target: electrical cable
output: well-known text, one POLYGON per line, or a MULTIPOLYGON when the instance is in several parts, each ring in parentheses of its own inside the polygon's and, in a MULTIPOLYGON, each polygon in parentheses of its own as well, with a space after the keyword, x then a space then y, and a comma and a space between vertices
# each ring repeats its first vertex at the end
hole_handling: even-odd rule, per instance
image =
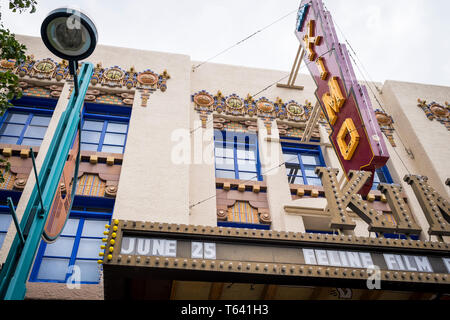
POLYGON ((223 50, 217 54, 206 60, 202 62, 197 65, 192 67, 192 71, 194 71, 198 68, 226 52, 233 48, 237 46, 256 35, 257 34, 263 31, 282 20, 301 9, 304 5, 298 9, 291 11, 287 14, 279 18, 268 25, 260 29, 248 36, 239 41, 233 45, 223 50))

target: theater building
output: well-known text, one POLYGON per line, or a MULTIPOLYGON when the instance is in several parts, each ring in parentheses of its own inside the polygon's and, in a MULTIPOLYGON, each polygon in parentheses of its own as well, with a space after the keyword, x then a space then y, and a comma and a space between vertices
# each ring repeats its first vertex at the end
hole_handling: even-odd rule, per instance
MULTIPOLYGON (((383 83, 365 83, 375 119, 375 139, 388 161, 376 169, 367 194, 357 194, 371 179, 366 171, 353 171, 347 174, 337 153, 345 149, 349 158, 363 156, 363 132, 355 136, 361 128, 346 127, 337 146, 330 137, 334 131, 329 111, 319 108, 316 90, 320 86, 313 75, 292 72, 288 84, 270 85, 288 74, 281 71, 208 63, 199 66, 186 55, 147 51, 99 45, 89 60, 95 68, 82 113, 81 160, 77 192, 70 216, 59 238, 51 243, 41 241, 28 277, 26 299, 409 299, 448 299, 450 284, 450 206, 449 202, 450 154, 450 87, 387 80, 383 83)), ((23 95, 0 119, 0 153, 11 165, 0 185, 0 262, 4 264, 16 233, 6 202, 7 196, 12 198, 20 220, 35 184, 30 149, 32 145, 39 170, 60 117, 68 102, 73 86, 66 64, 47 51, 40 38, 17 36, 28 48, 28 59, 22 64, 2 60, 0 70, 12 70, 19 75, 23 95)), ((309 58, 315 47, 305 46, 304 62, 313 61, 321 68, 332 63, 309 58)), ((351 96, 339 84, 343 99, 351 96)), ((331 99, 340 98, 331 88, 331 99)))

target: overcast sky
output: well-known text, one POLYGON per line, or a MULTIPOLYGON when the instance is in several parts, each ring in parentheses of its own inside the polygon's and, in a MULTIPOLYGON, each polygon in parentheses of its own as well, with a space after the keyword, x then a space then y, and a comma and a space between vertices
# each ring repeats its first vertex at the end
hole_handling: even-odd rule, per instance
MULTIPOLYGON (((163 1, 145 0, 38 0, 37 13, 13 14, 7 10, 8 0, 0 0, 3 21, 6 27, 16 34, 39 36, 41 22, 52 9, 65 5, 77 6, 86 11, 93 19, 99 32, 99 43, 132 48, 187 54, 195 61, 204 61, 298 8, 301 0, 167 0, 163 1)), ((387 79, 450 86, 450 0, 323 0, 338 26, 337 31, 341 42, 349 41, 361 63, 360 68, 367 80, 383 82, 387 79)), ((294 34, 297 13, 292 13, 284 19, 227 52, 212 60, 212 62, 290 71, 299 43, 294 34)), ((362 78, 355 66, 357 77, 362 78)), ((304 66, 300 72, 308 73, 304 66)))

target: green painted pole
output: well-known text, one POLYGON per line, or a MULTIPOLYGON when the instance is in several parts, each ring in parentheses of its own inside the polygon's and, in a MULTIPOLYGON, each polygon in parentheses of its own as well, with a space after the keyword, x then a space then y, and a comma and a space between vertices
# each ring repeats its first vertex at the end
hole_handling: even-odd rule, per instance
POLYGON ((13 202, 10 196, 7 199, 8 205, 10 209, 10 214, 12 215, 13 219, 17 232, 18 235, 22 244, 26 243, 21 229, 20 228, 20 227, 17 216, 15 210, 13 202))
POLYGON ((25 243, 21 249, 19 236, 16 235, 10 250, 6 261, 0 273, 0 298, 7 300, 20 300, 24 299, 26 291, 26 283, 38 247, 40 242, 51 205, 61 177, 72 142, 78 128, 80 117, 80 113, 93 71, 93 65, 90 63, 84 63, 81 68, 78 77, 78 82, 79 94, 77 95, 73 92, 66 109, 62 114, 49 148, 44 160, 40 171, 38 180, 42 191, 42 201, 45 209, 43 215, 36 214, 40 205, 39 192, 35 185, 29 200, 20 224, 22 231, 24 229, 25 243))

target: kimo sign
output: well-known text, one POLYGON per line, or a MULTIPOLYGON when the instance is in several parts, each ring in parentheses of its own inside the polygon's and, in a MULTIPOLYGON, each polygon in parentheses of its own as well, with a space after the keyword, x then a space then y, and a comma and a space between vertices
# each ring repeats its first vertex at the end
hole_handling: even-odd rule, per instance
POLYGON ((390 158, 374 113, 367 90, 364 86, 359 85, 354 73, 346 46, 339 43, 330 13, 324 10, 322 0, 303 0, 300 6, 297 24, 295 33, 305 51, 305 62, 317 86, 315 94, 332 129, 330 140, 346 175, 352 170, 362 170, 372 172, 372 176, 358 192, 365 196, 371 189, 375 169, 383 166, 390 158))

